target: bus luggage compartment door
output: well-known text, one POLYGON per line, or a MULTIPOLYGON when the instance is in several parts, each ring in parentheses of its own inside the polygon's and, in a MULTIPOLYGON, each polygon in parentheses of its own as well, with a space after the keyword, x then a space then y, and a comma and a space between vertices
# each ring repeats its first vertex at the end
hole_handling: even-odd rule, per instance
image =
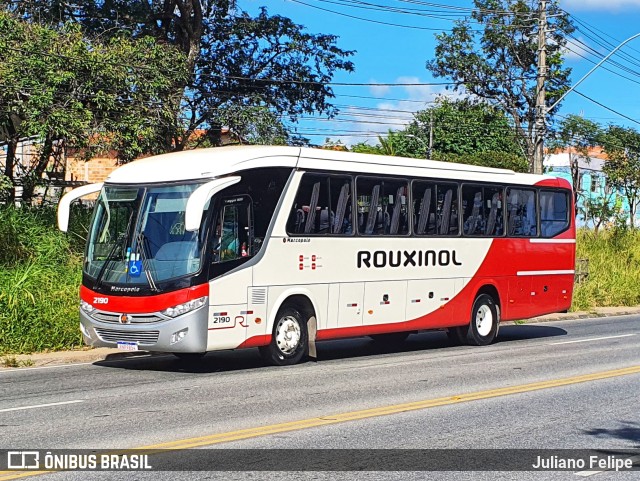
POLYGON ((407 281, 386 281, 384 282, 367 282, 365 286, 363 324, 367 325, 374 324, 386 324, 402 322, 406 320, 406 304, 407 281))
POLYGON ((338 327, 361 326, 363 317, 364 283, 358 282, 354 283, 341 283, 339 295, 338 320, 338 327))

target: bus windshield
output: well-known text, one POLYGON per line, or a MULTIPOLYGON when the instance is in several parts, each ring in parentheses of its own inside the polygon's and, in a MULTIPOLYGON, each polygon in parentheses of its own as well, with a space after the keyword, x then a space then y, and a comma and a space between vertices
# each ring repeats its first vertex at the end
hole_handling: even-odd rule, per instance
POLYGON ((201 265, 203 228, 196 232, 185 231, 184 223, 185 211, 188 198, 201 183, 142 187, 135 186, 105 186, 98 198, 91 225, 84 263, 84 273, 95 280, 96 284, 141 285, 158 291, 156 284, 199 272, 201 265))

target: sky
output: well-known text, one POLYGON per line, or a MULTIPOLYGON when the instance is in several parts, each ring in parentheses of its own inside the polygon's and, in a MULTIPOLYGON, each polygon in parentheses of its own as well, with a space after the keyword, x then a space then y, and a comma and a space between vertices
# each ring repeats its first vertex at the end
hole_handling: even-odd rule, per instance
MULTIPOLYGON (((434 78, 425 66, 426 61, 434 58, 437 33, 451 29, 455 20, 468 16, 473 5, 472 0, 237 0, 240 8, 254 14, 264 5, 269 13, 287 16, 311 33, 333 34, 339 37, 337 44, 341 49, 357 51, 350 59, 355 63, 355 73, 336 72, 334 82, 358 83, 367 85, 333 87, 336 98, 331 101, 341 110, 335 120, 306 116, 297 124, 298 132, 315 144, 323 144, 327 138, 348 145, 361 141, 376 144, 378 135, 392 129, 401 129, 412 117, 413 112, 427 108, 438 95, 456 96, 442 85, 414 85, 392 86, 370 85, 378 83, 423 84, 446 82, 445 78, 434 78), (421 9, 420 15, 375 10, 374 5, 408 9, 421 9)), ((563 101, 558 115, 581 115, 605 126, 612 123, 640 129, 640 36, 624 45, 610 59, 621 63, 622 69, 607 61, 584 80, 576 89, 590 100, 572 91, 563 101)), ((600 60, 622 42, 640 32, 640 0, 560 0, 560 6, 569 13, 579 29, 575 31, 565 56, 565 66, 572 67, 571 84, 577 82, 600 60)))

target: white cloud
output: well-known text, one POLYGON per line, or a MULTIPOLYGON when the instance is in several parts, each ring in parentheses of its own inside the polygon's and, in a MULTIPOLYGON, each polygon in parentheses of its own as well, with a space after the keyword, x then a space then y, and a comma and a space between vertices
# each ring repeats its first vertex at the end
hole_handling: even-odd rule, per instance
POLYGON ((640 9, 640 0, 560 0, 560 6, 565 9, 579 11, 577 10, 606 11, 612 11, 616 12, 625 9, 640 9))
MULTIPOLYGON (((385 85, 373 85, 369 87, 369 88, 371 95, 372 95, 376 97, 383 97, 389 93, 390 89, 390 87, 385 85)), ((372 79, 371 82, 373 84, 377 83, 376 79, 372 79)))
POLYGON ((576 39, 568 38, 566 48, 564 52, 564 58, 572 60, 578 60, 582 59, 589 54, 584 45, 588 45, 587 41, 581 36, 576 39))
MULTIPOLYGON (((385 136, 389 130, 400 130, 413 120, 413 114, 418 111, 429 107, 438 96, 445 94, 453 98, 465 96, 459 93, 446 92, 444 86, 436 85, 424 85, 427 81, 415 76, 400 76, 390 83, 408 84, 394 87, 388 86, 370 86, 369 91, 373 96, 393 98, 395 100, 386 100, 381 98, 379 103, 364 108, 362 102, 358 102, 358 106, 342 107, 339 114, 334 121, 330 121, 325 124, 336 132, 348 133, 349 136, 334 137, 333 140, 339 140, 346 145, 364 142, 374 145, 378 143, 378 135, 385 136)), ((343 100, 338 96, 336 103, 354 103, 351 98, 343 100)), ((377 83, 374 79, 370 83, 377 83)))

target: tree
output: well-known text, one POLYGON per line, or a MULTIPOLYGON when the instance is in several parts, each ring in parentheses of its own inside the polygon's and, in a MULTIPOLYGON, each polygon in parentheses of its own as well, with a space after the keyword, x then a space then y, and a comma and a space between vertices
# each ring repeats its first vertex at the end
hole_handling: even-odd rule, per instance
POLYGON ((431 158, 437 160, 511 169, 518 171, 526 171, 528 167, 519 139, 509 119, 502 110, 483 102, 474 102, 469 99, 452 100, 444 97, 437 100, 434 106, 414 114, 414 120, 401 130, 388 132, 386 139, 380 136, 378 146, 358 145, 352 147, 353 151, 419 158, 429 158, 428 152, 431 148, 431 158))
POLYGON ((569 160, 575 203, 577 204, 578 198, 580 194, 580 181, 579 162, 581 159, 588 163, 590 162, 589 149, 596 146, 601 129, 600 125, 588 119, 575 115, 569 115, 561 121, 552 141, 549 147, 552 149, 568 149, 569 160))
POLYGON ((603 170, 612 186, 621 190, 629 205, 629 219, 631 228, 635 228, 635 218, 640 198, 640 133, 634 129, 613 125, 609 125, 599 138, 608 157, 608 161, 604 165, 603 170))
POLYGON ((613 219, 617 219, 621 214, 617 208, 615 200, 616 194, 615 190, 612 190, 609 194, 601 197, 593 198, 587 197, 584 202, 580 210, 587 225, 591 222, 594 228, 594 234, 597 235, 601 226, 613 219))
MULTIPOLYGON (((80 4, 61 2, 57 0, 19 0, 8 3, 12 8, 29 18, 54 22, 69 20, 80 23, 85 30, 104 37, 126 34, 136 37, 150 35, 162 42, 174 45, 185 55, 190 76, 188 80, 177 82, 167 100, 175 111, 175 126, 166 133, 165 146, 166 150, 179 150, 213 140, 222 125, 228 126, 242 138, 249 138, 259 127, 245 123, 247 116, 227 115, 232 110, 257 108, 264 114, 268 109, 281 123, 280 130, 288 135, 289 131, 284 126, 287 121, 294 121, 303 113, 335 114, 336 110, 330 102, 333 92, 328 84, 337 70, 354 71, 353 63, 345 59, 354 53, 336 47, 337 36, 306 33, 303 27, 282 16, 270 16, 264 8, 254 17, 237 10, 233 0, 136 0, 127 2, 100 0, 89 0, 80 4), (198 130, 205 130, 207 135, 193 135, 198 130), (232 122, 239 117, 244 119, 238 123, 232 122)), ((286 137, 287 142, 299 143, 299 139, 286 137)), ((263 123, 266 117, 260 116, 258 123, 263 123)))
POLYGON ((452 154, 459 156, 477 154, 481 152, 508 152, 521 155, 523 148, 519 143, 519 139, 509 119, 503 111, 484 102, 474 102, 469 99, 461 99, 453 100, 443 97, 438 99, 433 107, 417 112, 414 116, 414 120, 404 129, 398 133, 414 139, 409 143, 411 150, 426 158, 431 138, 432 142, 431 148, 434 158, 452 154))
POLYGON ((8 145, 4 173, 16 186, 20 180, 23 188, 23 199, 29 202, 57 150, 72 148, 88 158, 97 153, 115 150, 120 160, 126 162, 144 153, 158 151, 163 145, 163 133, 174 123, 173 111, 163 102, 175 83, 186 77, 181 54, 171 47, 159 44, 149 36, 133 41, 116 36, 105 43, 85 39, 79 27, 68 24, 59 31, 21 21, 6 13, 0 13, 0 139, 8 145), (21 139, 35 136, 39 143, 38 154, 18 180, 14 176, 17 146, 21 139))
MULTIPOLYGON (((538 51, 537 28, 537 0, 474 0, 475 8, 469 18, 457 22, 451 32, 438 34, 434 60, 427 61, 427 68, 437 77, 452 78, 454 90, 462 90, 501 107, 512 119, 514 127, 525 143, 527 156, 532 172, 535 148, 536 86, 538 51), (479 24, 480 31, 476 32, 479 24)), ((566 36, 574 30, 567 13, 560 9, 557 0, 550 0, 547 11, 548 25, 546 47, 547 57, 546 82, 546 102, 549 107, 567 90, 571 70, 563 67, 563 53, 566 43, 566 36)), ((547 112, 549 120, 558 107, 547 112)))

